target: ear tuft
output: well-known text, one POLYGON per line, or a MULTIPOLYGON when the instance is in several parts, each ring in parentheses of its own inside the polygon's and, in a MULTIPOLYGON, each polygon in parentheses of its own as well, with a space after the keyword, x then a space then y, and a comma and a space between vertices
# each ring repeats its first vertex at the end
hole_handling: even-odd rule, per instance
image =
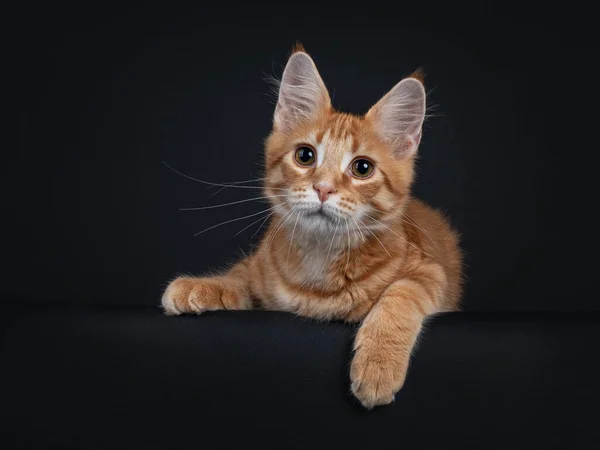
POLYGON ((420 67, 410 74, 408 78, 413 78, 419 81, 423 84, 424 84, 425 74, 424 70, 420 67))
POLYGON ((298 41, 297 40, 292 50, 292 55, 299 52, 303 53, 307 53, 303 45, 298 41))
POLYGON ((395 86, 375 105, 369 110, 366 117, 372 121, 376 131, 385 143, 390 145, 395 156, 399 158, 411 157, 416 151, 420 141, 422 125, 425 117, 426 101, 426 94, 422 83, 417 77, 410 77, 401 81, 395 86))

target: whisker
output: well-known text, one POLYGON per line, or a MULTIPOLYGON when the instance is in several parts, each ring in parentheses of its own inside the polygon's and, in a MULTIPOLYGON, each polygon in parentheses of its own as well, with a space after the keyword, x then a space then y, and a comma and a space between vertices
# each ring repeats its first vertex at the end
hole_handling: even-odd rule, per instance
MULTIPOLYGON (((333 237, 332 237, 328 252, 326 257, 325 262, 327 262, 333 245, 334 241, 337 236, 336 236, 340 221, 341 221, 339 217, 336 217, 336 223, 335 230, 333 233, 333 237)), ((332 226, 332 231, 334 230, 332 226)), ((327 236, 331 236, 331 234, 327 236)))
POLYGON ((390 231, 395 235, 406 242, 406 243, 422 253, 437 262, 441 264, 436 258, 426 252, 422 249, 415 245, 411 242, 405 238, 396 233, 396 232, 386 225, 382 223, 368 214, 365 213, 365 215, 386 228, 390 231))
POLYGON ((357 220, 361 222, 366 229, 371 233, 380 244, 389 256, 392 257, 388 250, 387 249, 373 231, 359 218, 357 220))
POLYGON ((356 230, 358 230, 360 233, 363 242, 366 242, 367 239, 361 228, 358 223, 356 219, 351 215, 348 216, 354 221, 356 230))
POLYGON ((348 268, 350 259, 351 248, 351 244, 349 230, 348 220, 349 219, 345 218, 346 226, 348 237, 348 247, 347 262, 344 271, 346 272, 348 268))
POLYGON ((296 208, 298 208, 298 204, 289 211, 283 216, 277 224, 276 227, 269 237, 269 239, 266 246, 270 246, 273 242, 276 236, 285 223, 288 219, 293 213, 296 208))
MULTIPOLYGON (((433 239, 427 231, 421 226, 419 224, 415 219, 409 216, 405 213, 401 211, 401 215, 400 219, 414 226, 420 230, 431 240, 434 245, 438 246, 437 242, 433 239)), ((384 211, 376 208, 371 205, 372 209, 379 212, 383 214, 389 214, 389 211, 384 211)))
POLYGON ((373 220, 379 223, 390 231, 398 237, 404 240, 408 244, 428 257, 446 269, 455 272, 460 273, 460 270, 449 266, 445 264, 432 255, 427 252, 416 246, 405 238, 399 235, 393 230, 384 224, 378 221, 369 215, 364 213, 373 220))
POLYGON ((401 236, 388 226, 371 216, 367 213, 365 213, 365 215, 390 231, 395 235, 406 242, 414 247, 419 250, 421 250, 413 244, 406 239, 405 237, 401 236))
POLYGON ((402 212, 401 215, 401 219, 414 226, 423 232, 431 241, 437 248, 438 244, 423 227, 419 225, 417 221, 409 216, 402 212))
MULTIPOLYGON (((225 184, 230 185, 234 185, 263 181, 267 179, 263 177, 264 178, 258 178, 251 180, 240 181, 230 182, 225 182, 225 184)), ((226 189, 228 187, 221 187, 212 194, 212 196, 214 196, 226 189)), ((205 189, 211 189, 215 187, 216 186, 209 186, 205 189)))
POLYGON ((258 197, 231 202, 217 205, 211 205, 202 207, 184 208, 178 209, 181 211, 187 211, 202 210, 218 208, 226 206, 234 205, 247 202, 260 200, 267 199, 275 197, 287 197, 283 194, 278 195, 274 195, 258 197))
MULTIPOLYGON (((223 183, 229 185, 227 186, 235 185, 244 184, 266 180, 266 177, 261 177, 263 178, 258 178, 240 181, 223 182, 223 183)), ((210 189, 214 187, 215 186, 210 186, 206 188, 209 189, 210 189)))
MULTIPOLYGON (((282 222, 277 231, 278 234, 287 222, 293 215, 293 213, 297 211, 301 207, 298 205, 294 207, 286 217, 284 221, 282 222)), ((278 250, 276 251, 281 251, 285 246, 285 242, 278 250)), ((271 242, 272 245, 274 241, 274 240, 276 236, 275 235, 271 242)))
MULTIPOLYGON (((270 213, 267 217, 265 217, 263 221, 256 231, 255 231, 251 237, 251 240, 257 234, 267 221, 278 209, 275 209, 274 211, 270 213)), ((283 206, 288 203, 287 201, 278 206, 284 207, 283 206)))
POLYGON ((354 222, 356 226, 353 226, 353 230, 354 234, 358 236, 362 242, 366 241, 364 234, 358 225, 358 224, 352 215, 349 215, 349 216, 354 222))
POLYGON ((270 231, 267 237, 267 241, 266 243, 267 247, 270 247, 271 243, 271 242, 274 238, 274 235, 275 231, 279 226, 284 219, 290 212, 290 211, 284 213, 282 217, 280 217, 277 221, 269 231, 270 231))
MULTIPOLYGON (((279 208, 288 202, 283 203, 275 206, 279 207, 277 209, 276 207, 273 211, 266 215, 266 217, 261 217, 255 221, 254 221, 249 225, 248 225, 236 233, 235 236, 239 235, 241 233, 245 230, 249 228, 253 225, 261 221, 262 220, 266 221, 270 216, 274 214, 277 210, 279 208)), ((258 230, 252 235, 251 239, 255 235, 258 230)))
POLYGON ((199 235, 205 232, 220 226, 223 225, 237 221, 256 216, 272 209, 276 207, 277 206, 273 206, 273 207, 267 209, 259 212, 238 218, 233 219, 214 225, 199 232, 193 235, 195 236, 199 235))
POLYGON ((379 212, 383 214, 389 214, 390 212, 391 211, 386 211, 373 207, 375 206, 370 205, 369 207, 375 211, 379 212))
POLYGON ((296 221, 295 221, 291 237, 289 241, 289 247, 286 260, 286 276, 288 275, 289 269, 289 257, 291 252, 291 248, 293 241, 294 236, 296 227, 298 223, 301 213, 298 213, 297 216, 296 221))
MULTIPOLYGON (((198 179, 185 174, 175 169, 169 165, 164 161, 161 162, 168 168, 179 175, 191 180, 194 181, 211 186, 226 187, 236 188, 241 189, 264 189, 264 186, 239 186, 227 184, 219 183, 214 183, 198 179)), ((285 191, 286 189, 282 188, 278 188, 270 187, 270 189, 277 190, 281 190, 285 191)))

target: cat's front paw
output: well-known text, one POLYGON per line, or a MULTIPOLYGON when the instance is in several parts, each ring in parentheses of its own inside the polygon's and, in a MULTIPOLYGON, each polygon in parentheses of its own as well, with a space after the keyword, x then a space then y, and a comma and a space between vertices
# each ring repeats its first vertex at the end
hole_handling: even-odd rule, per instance
POLYGON ((161 302, 166 315, 172 315, 187 314, 191 313, 200 314, 205 311, 210 310, 223 309, 223 304, 221 300, 222 292, 222 288, 219 283, 208 278, 188 278, 182 277, 176 279, 170 283, 164 293, 161 302))
POLYGON ((407 366, 400 361, 394 360, 394 356, 386 354, 380 350, 376 350, 358 349, 352 361, 350 373, 351 387, 352 392, 365 408, 370 409, 376 406, 385 405, 394 401, 395 395, 401 388, 405 379, 407 366))

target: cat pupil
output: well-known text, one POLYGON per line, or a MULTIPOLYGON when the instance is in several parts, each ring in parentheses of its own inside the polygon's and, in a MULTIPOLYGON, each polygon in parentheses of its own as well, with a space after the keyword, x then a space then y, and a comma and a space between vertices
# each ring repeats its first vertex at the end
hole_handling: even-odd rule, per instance
POLYGON ((362 175, 366 174, 368 172, 369 168, 369 164, 368 162, 363 160, 364 161, 357 161, 357 172, 362 175))
POLYGON ((298 155, 299 159, 303 162, 307 162, 311 160, 313 156, 312 150, 308 148, 301 148, 298 155))

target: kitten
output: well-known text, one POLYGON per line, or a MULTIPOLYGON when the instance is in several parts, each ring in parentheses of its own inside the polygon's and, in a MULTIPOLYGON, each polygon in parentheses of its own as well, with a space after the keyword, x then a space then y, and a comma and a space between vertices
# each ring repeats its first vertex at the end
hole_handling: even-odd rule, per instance
POLYGON ((366 408, 391 403, 404 382, 410 355, 425 318, 434 313, 457 309, 461 290, 461 255, 456 234, 441 214, 411 196, 415 157, 420 140, 425 113, 426 95, 419 72, 402 80, 362 117, 338 112, 332 107, 328 92, 311 57, 298 45, 288 61, 280 84, 272 131, 266 142, 266 175, 264 191, 273 205, 271 223, 256 252, 219 276, 199 278, 183 277, 171 281, 162 298, 162 306, 167 314, 199 314, 208 310, 252 309, 253 301, 268 309, 286 311, 318 319, 340 319, 351 322, 362 322, 356 336, 350 374, 352 392, 366 408))

